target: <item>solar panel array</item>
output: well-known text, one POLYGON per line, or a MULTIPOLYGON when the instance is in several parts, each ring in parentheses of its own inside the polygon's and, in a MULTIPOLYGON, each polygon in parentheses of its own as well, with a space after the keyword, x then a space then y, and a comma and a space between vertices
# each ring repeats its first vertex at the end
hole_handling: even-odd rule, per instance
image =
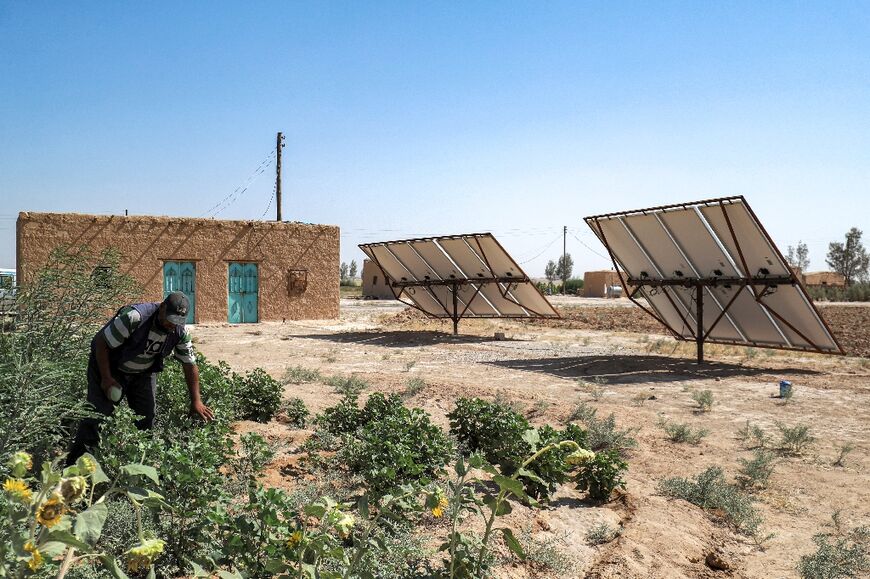
POLYGON ((499 318, 559 317, 557 313, 524 272, 490 233, 484 233, 392 241, 360 245, 361 250, 383 271, 396 298, 422 311, 431 317, 457 319, 462 317, 499 318))
POLYGON ((691 203, 589 217, 584 219, 628 277, 623 282, 631 297, 643 296, 651 309, 644 308, 680 339, 718 343, 835 353, 844 353, 813 304, 810 297, 743 197, 731 197, 691 203), (698 317, 702 322, 699 335, 698 317))

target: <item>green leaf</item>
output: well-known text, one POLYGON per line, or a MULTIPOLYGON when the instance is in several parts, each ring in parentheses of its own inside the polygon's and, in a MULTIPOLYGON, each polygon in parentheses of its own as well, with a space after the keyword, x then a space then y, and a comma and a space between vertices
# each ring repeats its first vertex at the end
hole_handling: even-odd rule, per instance
POLYGON ((75 548, 84 553, 92 553, 92 546, 80 540, 75 536, 67 531, 60 531, 56 530, 50 532, 45 536, 44 541, 49 542, 56 541, 75 548))
POLYGON ((193 561, 188 561, 192 569, 192 573, 193 577, 198 578, 207 578, 211 576, 202 566, 197 563, 193 561))
POLYGON ((83 512, 79 513, 76 518, 74 532, 75 537, 88 544, 95 545, 101 534, 104 525, 108 515, 108 506, 104 501, 93 505, 83 512))
POLYGON ((525 560, 526 556, 521 545, 514 535, 511 529, 505 527, 498 529, 502 532, 505 542, 512 552, 518 556, 521 560, 525 560))
POLYGON ((53 558, 57 557, 64 553, 68 548, 68 546, 60 542, 54 541, 43 543, 39 548, 44 557, 53 558))
POLYGON ((104 554, 99 556, 99 558, 106 570, 116 579, 129 579, 125 573, 119 567, 115 558, 110 555, 104 554))
POLYGON ((525 499, 527 496, 520 481, 499 474, 494 476, 493 475, 493 480, 501 489, 509 492, 520 498, 525 499))
POLYGON ((152 508, 160 507, 169 510, 173 510, 171 506, 167 503, 165 501, 162 495, 153 491, 136 487, 129 487, 126 493, 128 498, 132 501, 140 503, 152 508))
POLYGON ((157 471, 154 467, 137 463, 125 465, 120 470, 125 474, 133 476, 145 476, 154 482, 154 483, 159 485, 159 477, 157 471))
POLYGON ((532 451, 536 451, 540 442, 540 437, 539 433, 537 429, 528 429, 522 434, 522 439, 530 445, 532 449, 532 451))
POLYGON ((539 476, 535 473, 529 470, 524 468, 520 468, 517 472, 517 476, 521 476, 525 478, 529 479, 542 485, 547 485, 547 483, 539 476))
MULTIPOLYGON (((454 466, 454 471, 458 477, 463 477, 467 473, 468 469, 462 456, 460 456, 457 460, 454 466)), ((473 461, 474 455, 469 459, 473 461)))
POLYGON ((149 572, 146 579, 156 579, 155 571, 153 565, 149 570, 149 572))
MULTIPOLYGON (((496 512, 496 516, 500 516, 508 514, 512 512, 512 506, 508 500, 503 500, 498 504, 496 512)), ((496 502, 497 498, 492 495, 487 495, 484 499, 484 503, 492 509, 496 509, 496 502)))
POLYGON ((235 568, 232 572, 221 570, 217 572, 219 576, 223 579, 244 579, 235 568))
POLYGON ((368 519, 370 515, 369 505, 368 500, 368 495, 363 495, 358 502, 358 509, 360 514, 363 518, 368 519))
MULTIPOLYGON (((96 466, 95 471, 91 476, 93 486, 96 486, 102 483, 109 483, 110 481, 109 477, 105 473, 99 463, 94 460, 96 466)), ((86 454, 85 456, 89 456, 93 459, 91 455, 86 454)))

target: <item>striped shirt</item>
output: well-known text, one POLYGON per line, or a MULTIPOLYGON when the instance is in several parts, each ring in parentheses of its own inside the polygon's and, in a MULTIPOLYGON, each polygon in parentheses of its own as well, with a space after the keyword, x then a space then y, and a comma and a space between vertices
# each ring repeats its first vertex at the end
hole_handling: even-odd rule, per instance
MULTIPOLYGON (((155 323, 149 331, 145 349, 143 353, 120 365, 119 369, 126 373, 142 373, 150 369, 155 360, 155 356, 160 353, 168 333, 160 325, 155 323)), ((120 311, 105 328, 103 335, 109 347, 113 349, 122 345, 139 326, 141 319, 140 313, 130 305, 120 311)), ((184 334, 174 349, 173 356, 183 364, 195 364, 195 356, 190 333, 186 330, 184 334)))

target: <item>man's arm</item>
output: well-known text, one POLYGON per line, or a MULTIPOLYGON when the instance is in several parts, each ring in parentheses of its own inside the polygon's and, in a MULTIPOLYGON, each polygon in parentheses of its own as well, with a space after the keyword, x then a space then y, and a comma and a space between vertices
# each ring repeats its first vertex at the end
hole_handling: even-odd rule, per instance
POLYGON ((109 350, 108 345, 102 332, 97 334, 95 341, 95 355, 98 367, 101 377, 101 386, 107 398, 110 398, 109 391, 112 386, 120 386, 111 374, 109 358, 109 350))
POLYGON ((203 404, 200 393, 198 366, 194 363, 190 364, 182 364, 185 379, 188 387, 191 404, 191 414, 196 414, 206 421, 214 420, 214 415, 212 410, 203 404))

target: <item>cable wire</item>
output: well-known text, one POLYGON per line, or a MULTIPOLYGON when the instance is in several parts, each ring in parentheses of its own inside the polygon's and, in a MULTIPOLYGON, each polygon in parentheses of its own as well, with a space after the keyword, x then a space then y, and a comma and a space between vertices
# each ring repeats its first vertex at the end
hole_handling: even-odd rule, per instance
POLYGON ((208 216, 215 217, 240 198, 260 175, 269 167, 274 159, 277 155, 277 149, 273 148, 266 157, 246 180, 245 182, 204 213, 199 216, 204 217, 208 216))

